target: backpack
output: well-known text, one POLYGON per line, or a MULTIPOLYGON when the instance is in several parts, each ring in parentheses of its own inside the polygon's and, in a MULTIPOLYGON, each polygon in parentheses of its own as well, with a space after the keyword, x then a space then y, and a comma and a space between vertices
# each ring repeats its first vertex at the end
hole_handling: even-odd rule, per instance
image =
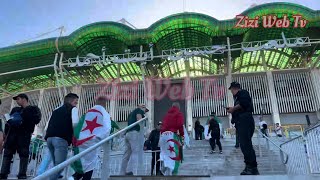
POLYGON ((17 111, 18 112, 14 112, 10 117, 12 119, 8 120, 8 124, 11 126, 16 127, 20 126, 22 123, 22 121, 21 112, 17 111))

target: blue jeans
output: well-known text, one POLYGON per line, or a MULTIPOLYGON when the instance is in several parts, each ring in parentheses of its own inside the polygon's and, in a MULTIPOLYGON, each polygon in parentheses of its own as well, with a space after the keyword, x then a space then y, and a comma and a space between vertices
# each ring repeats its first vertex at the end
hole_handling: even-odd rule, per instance
MULTIPOLYGON (((67 159, 68 151, 68 142, 65 140, 61 138, 57 137, 49 137, 47 140, 47 144, 53 161, 55 166, 63 162, 67 159)), ((62 170, 56 174, 51 176, 50 179, 51 180, 57 180, 62 171, 62 170)))
POLYGON ((41 175, 42 174, 47 170, 49 166, 52 161, 51 153, 50 152, 48 148, 46 148, 45 151, 43 158, 38 168, 37 172, 37 176, 41 175))

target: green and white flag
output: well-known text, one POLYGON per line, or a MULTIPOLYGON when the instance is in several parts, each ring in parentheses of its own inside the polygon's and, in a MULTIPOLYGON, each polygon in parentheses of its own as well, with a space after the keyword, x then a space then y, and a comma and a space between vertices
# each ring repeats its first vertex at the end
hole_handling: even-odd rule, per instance
POLYGON ((178 173, 178 169, 182 160, 182 154, 181 138, 176 134, 170 131, 165 131, 167 132, 163 132, 160 137, 159 143, 161 151, 160 156, 160 160, 163 161, 163 167, 167 168, 171 170, 171 174, 175 175, 178 173))
MULTIPOLYGON (((97 105, 90 109, 87 113, 81 117, 78 124, 74 130, 74 136, 73 145, 74 155, 78 154, 88 148, 92 146, 110 135, 111 125, 110 116, 105 109, 105 108, 99 105, 97 105)), ((82 174, 92 170, 96 167, 98 160, 99 149, 96 149, 83 157, 71 165, 74 171, 82 174)))

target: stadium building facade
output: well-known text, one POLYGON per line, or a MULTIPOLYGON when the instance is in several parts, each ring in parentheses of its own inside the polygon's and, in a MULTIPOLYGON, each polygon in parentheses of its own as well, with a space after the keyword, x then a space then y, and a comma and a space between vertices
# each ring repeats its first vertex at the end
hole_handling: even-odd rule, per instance
POLYGON ((53 109, 61 104, 63 96, 69 92, 74 92, 80 95, 79 107, 81 115, 93 105, 95 97, 102 95, 108 96, 109 100, 106 106, 114 120, 124 123, 128 114, 139 103, 145 102, 150 111, 150 123, 156 124, 163 116, 173 101, 178 101, 184 106, 187 130, 192 131, 194 119, 198 117, 205 120, 212 110, 223 119, 224 127, 229 127, 230 123, 224 108, 233 104, 233 97, 226 89, 232 81, 237 81, 250 92, 253 97, 255 116, 263 115, 264 119, 270 124, 279 122, 283 124, 306 124, 306 114, 312 125, 320 120, 320 11, 313 10, 296 4, 284 3, 271 3, 257 6, 244 11, 241 15, 250 19, 257 18, 257 27, 236 27, 240 19, 219 20, 204 14, 186 12, 169 16, 156 22, 146 29, 135 29, 116 22, 98 22, 84 26, 67 36, 53 38, 2 48, 0 48, 0 87, 2 102, 0 113, 6 113, 15 105, 12 96, 19 92, 26 92, 30 97, 32 104, 37 104, 43 112, 43 120, 39 125, 38 130, 42 130, 48 120, 53 109), (265 27, 264 16, 275 16, 280 20, 286 17, 289 23, 289 27, 265 27), (296 23, 306 23, 304 27, 294 27, 296 23), (303 21, 297 22, 297 14, 303 21))

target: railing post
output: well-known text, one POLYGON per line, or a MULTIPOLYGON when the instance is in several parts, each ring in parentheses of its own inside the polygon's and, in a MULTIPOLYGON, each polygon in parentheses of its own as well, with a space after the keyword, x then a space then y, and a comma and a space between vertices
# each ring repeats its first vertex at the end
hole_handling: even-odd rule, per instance
POLYGON ((146 135, 147 136, 148 122, 149 121, 144 121, 146 122, 140 123, 140 134, 138 138, 137 143, 139 143, 140 147, 139 149, 140 149, 138 156, 138 168, 137 172, 132 172, 135 174, 139 175, 143 175, 143 172, 142 174, 144 167, 143 169, 144 161, 144 156, 143 147, 145 139, 146 135))
POLYGON ((304 144, 305 152, 305 154, 307 159, 308 167, 307 165, 308 169, 308 174, 311 174, 312 172, 312 167, 310 159, 310 155, 308 149, 308 144, 306 134, 303 133, 302 135, 304 144))
POLYGON ((110 152, 111 150, 110 141, 108 141, 103 145, 102 146, 103 152, 103 156, 101 168, 100 173, 101 171, 101 179, 109 179, 110 173, 110 165, 109 167, 110 161, 110 152))
POLYGON ((270 162, 270 167, 273 171, 272 161, 273 162, 273 156, 270 156, 270 150, 269 141, 266 137, 266 141, 267 153, 268 158, 272 158, 269 162, 270 162))
POLYGON ((258 139, 258 143, 259 153, 259 157, 262 157, 261 146, 260 137, 259 132, 257 135, 258 139))

